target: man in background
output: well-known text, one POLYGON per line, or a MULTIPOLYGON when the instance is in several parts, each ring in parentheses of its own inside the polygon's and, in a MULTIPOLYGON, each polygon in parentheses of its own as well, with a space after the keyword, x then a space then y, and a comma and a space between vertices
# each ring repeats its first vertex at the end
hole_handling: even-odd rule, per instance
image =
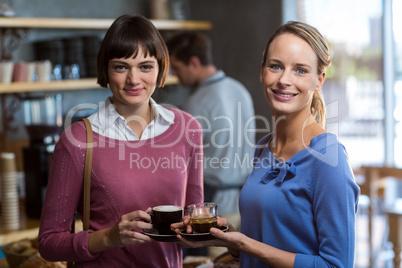
MULTIPOLYGON (((172 74, 177 76, 182 86, 191 88, 192 93, 184 105, 183 109, 195 117, 203 127, 204 161, 204 200, 214 202, 218 204, 219 215, 228 219, 236 228, 240 229, 240 218, 238 204, 241 187, 252 170, 252 162, 255 146, 255 116, 253 103, 249 91, 238 81, 225 75, 223 71, 217 69, 213 62, 211 40, 205 35, 198 32, 184 32, 172 37, 166 42, 169 51, 172 74)), ((215 258, 219 251, 213 253, 211 248, 208 255, 215 258)))

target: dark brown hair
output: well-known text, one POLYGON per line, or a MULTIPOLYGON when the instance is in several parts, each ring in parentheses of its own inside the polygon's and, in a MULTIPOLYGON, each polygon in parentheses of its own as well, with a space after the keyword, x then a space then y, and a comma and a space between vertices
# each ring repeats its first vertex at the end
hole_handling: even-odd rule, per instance
POLYGON ((157 79, 157 87, 163 87, 169 70, 169 57, 166 45, 158 30, 155 27, 150 20, 142 16, 136 15, 122 15, 116 19, 107 31, 97 56, 97 83, 102 87, 106 87, 109 81, 108 74, 108 64, 111 59, 122 58, 136 57, 140 46, 141 47, 146 56, 152 56, 156 58, 159 66, 159 71, 157 79))
POLYGON ((198 32, 194 32, 183 32, 178 34, 174 36, 166 42, 169 52, 169 54, 175 56, 179 60, 183 62, 187 65, 189 62, 191 57, 194 56, 198 57, 202 65, 205 66, 213 64, 212 49, 212 45, 210 39, 204 34, 198 32))
MULTIPOLYGON (((268 53, 269 47, 273 40, 278 36, 282 34, 287 33, 293 34, 301 38, 309 44, 312 48, 317 56, 318 60, 318 68, 317 73, 320 74, 325 72, 326 68, 330 66, 331 62, 330 53, 329 47, 326 41, 319 31, 315 28, 305 23, 296 21, 290 21, 285 24, 281 25, 273 34, 268 41, 264 49, 263 56, 262 67, 265 67, 268 53)), ((325 122, 325 103, 320 91, 314 91, 312 103, 310 109, 312 114, 315 118, 318 123, 320 123, 324 128, 325 122)))

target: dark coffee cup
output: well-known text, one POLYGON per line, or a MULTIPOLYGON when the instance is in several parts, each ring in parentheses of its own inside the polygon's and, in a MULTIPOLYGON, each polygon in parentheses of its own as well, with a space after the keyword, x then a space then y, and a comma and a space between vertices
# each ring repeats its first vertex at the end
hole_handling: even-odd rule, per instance
POLYGON ((153 208, 153 212, 151 214, 151 218, 153 227, 158 230, 159 234, 164 235, 170 235, 175 234, 171 229, 170 225, 173 223, 179 222, 182 220, 183 216, 183 208, 179 206, 171 205, 161 205, 153 208))

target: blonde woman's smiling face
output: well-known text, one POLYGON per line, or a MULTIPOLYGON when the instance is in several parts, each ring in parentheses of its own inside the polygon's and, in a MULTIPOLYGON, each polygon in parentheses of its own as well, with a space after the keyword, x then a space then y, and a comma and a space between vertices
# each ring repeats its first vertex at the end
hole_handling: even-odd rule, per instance
POLYGON ((273 115, 283 115, 301 112, 309 112, 314 91, 320 89, 323 83, 325 77, 324 73, 318 75, 318 57, 308 43, 301 38, 293 34, 285 33, 276 37, 270 45, 267 55, 266 65, 262 67, 260 79, 264 87, 264 92, 266 99, 272 110, 273 115))

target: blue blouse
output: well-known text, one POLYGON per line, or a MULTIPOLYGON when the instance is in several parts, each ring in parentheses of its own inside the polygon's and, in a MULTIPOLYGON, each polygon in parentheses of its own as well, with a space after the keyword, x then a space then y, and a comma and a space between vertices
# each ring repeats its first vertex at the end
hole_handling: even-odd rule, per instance
MULTIPOLYGON (((312 139, 309 147, 300 151, 285 162, 281 162, 272 155, 267 142, 258 158, 259 149, 257 149, 254 161, 254 168, 243 187, 240 198, 241 230, 247 236, 277 248, 290 252, 297 253, 294 267, 353 267, 354 263, 355 237, 355 218, 360 190, 355 181, 344 146, 338 142, 336 135, 329 133, 324 133, 312 139)), ((271 267, 256 258, 241 252, 240 259, 241 267, 271 267)), ((267 136, 259 141, 260 146, 266 140, 267 136)))

